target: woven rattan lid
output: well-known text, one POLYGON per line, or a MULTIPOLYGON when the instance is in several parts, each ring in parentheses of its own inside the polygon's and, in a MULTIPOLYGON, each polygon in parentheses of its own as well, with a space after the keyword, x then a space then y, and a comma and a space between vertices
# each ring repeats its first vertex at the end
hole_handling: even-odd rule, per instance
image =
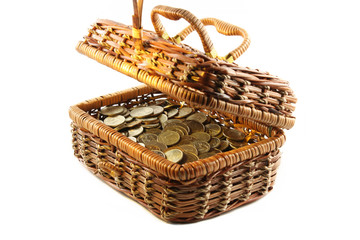
POLYGON ((78 51, 108 66, 163 92, 180 101, 184 101, 190 105, 230 114, 260 122, 270 126, 289 129, 294 126, 295 120, 291 113, 295 110, 296 97, 286 81, 262 71, 239 66, 232 62, 248 48, 250 41, 245 30, 238 27, 213 18, 208 18, 200 20, 186 10, 162 6, 155 7, 152 12, 151 17, 156 32, 142 30, 141 23, 141 17, 142 1, 134 1, 135 13, 133 17, 133 26, 124 25, 108 20, 99 20, 90 28, 89 33, 77 46, 78 51), (241 45, 224 57, 218 56, 205 29, 205 25, 214 25, 219 33, 226 35, 240 35, 244 39, 241 45), (159 15, 175 20, 183 18, 191 24, 173 38, 169 37, 159 19, 159 15), (204 53, 180 42, 195 29, 198 33, 203 43, 205 53, 204 53))

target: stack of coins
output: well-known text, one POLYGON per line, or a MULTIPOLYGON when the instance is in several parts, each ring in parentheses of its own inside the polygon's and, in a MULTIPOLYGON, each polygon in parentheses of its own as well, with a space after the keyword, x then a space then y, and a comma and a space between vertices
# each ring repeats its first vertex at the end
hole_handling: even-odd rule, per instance
POLYGON ((204 113, 200 111, 190 107, 178 105, 164 101, 160 104, 156 105, 136 106, 128 109, 124 106, 113 106, 103 107, 100 111, 100 119, 103 119, 104 124, 108 125, 126 136, 130 139, 151 150, 157 154, 175 163, 183 164, 212 156, 216 154, 238 148, 261 140, 265 138, 264 134, 245 128, 239 130, 232 127, 228 127, 204 113))

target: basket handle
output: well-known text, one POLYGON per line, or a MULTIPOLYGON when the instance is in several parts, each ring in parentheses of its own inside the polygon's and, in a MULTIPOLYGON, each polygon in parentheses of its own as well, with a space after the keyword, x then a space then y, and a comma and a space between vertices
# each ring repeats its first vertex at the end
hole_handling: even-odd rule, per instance
POLYGON ((154 8, 151 13, 151 19, 157 34, 165 39, 170 39, 170 38, 165 29, 159 18, 159 14, 171 20, 178 20, 182 18, 189 22, 193 29, 197 31, 199 35, 206 54, 211 57, 215 58, 217 55, 212 42, 202 22, 198 18, 188 11, 183 9, 159 5, 154 8))
MULTIPOLYGON (((214 26, 219 33, 228 36, 240 36, 244 39, 240 46, 235 49, 227 54, 227 55, 223 58, 229 62, 232 62, 242 55, 248 48, 251 42, 247 32, 243 29, 239 27, 234 25, 215 18, 203 18, 205 19, 201 19, 201 21, 205 27, 206 26, 210 25, 214 26)), ((175 39, 179 42, 183 41, 188 35, 194 31, 194 26, 190 25, 184 29, 173 38, 175 39)))

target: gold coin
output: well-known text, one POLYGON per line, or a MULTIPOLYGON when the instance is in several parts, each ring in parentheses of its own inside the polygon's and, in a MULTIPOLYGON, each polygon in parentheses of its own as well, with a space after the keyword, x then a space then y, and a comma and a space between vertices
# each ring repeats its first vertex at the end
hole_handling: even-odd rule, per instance
POLYGON ((226 128, 225 127, 223 135, 229 139, 236 141, 240 141, 244 140, 245 136, 246 135, 242 132, 236 129, 232 129, 226 128))
POLYGON ((171 149, 167 151, 165 151, 166 158, 172 162, 177 163, 178 163, 182 160, 184 155, 182 151, 179 149, 171 149))
POLYGON ((128 128, 132 128, 142 123, 143 122, 139 119, 137 119, 133 120, 133 121, 126 124, 126 125, 128 128))
POLYGON ((221 142, 222 141, 218 138, 214 137, 209 141, 209 143, 211 147, 212 148, 216 148, 220 146, 221 142))
POLYGON ((159 128, 152 128, 148 129, 144 129, 145 132, 148 133, 152 133, 158 135, 162 132, 159 128))
POLYGON ((115 131, 119 131, 124 129, 127 128, 126 124, 124 123, 114 128, 115 131))
POLYGON ((221 133, 222 129, 218 124, 209 124, 205 125, 206 130, 212 137, 216 136, 221 133))
POLYGON ((190 152, 183 152, 184 156, 183 161, 184 163, 193 162, 199 160, 199 157, 196 155, 190 152))
POLYGON ((171 118, 178 114, 178 109, 174 108, 170 110, 169 110, 167 114, 167 117, 170 118, 171 118))
POLYGON ((146 124, 147 123, 156 123, 160 122, 158 118, 156 117, 151 117, 149 118, 142 118, 141 121, 146 124))
POLYGON ((163 126, 164 127, 165 127, 169 124, 177 123, 181 123, 183 122, 179 119, 170 119, 168 120, 162 124, 163 126))
POLYGON ((163 107, 155 105, 150 105, 149 107, 153 109, 153 114, 151 115, 156 116, 157 116, 162 113, 163 113, 164 109, 163 107))
POLYGON ((191 120, 188 120, 184 121, 184 123, 185 124, 190 128, 190 132, 192 133, 199 132, 204 132, 205 130, 205 126, 201 123, 197 121, 191 120))
POLYGON ((160 152, 160 147, 152 145, 146 145, 145 143, 146 148, 148 148, 150 150, 159 150, 160 152))
POLYGON ((159 120, 161 124, 164 124, 168 119, 168 117, 164 114, 160 114, 158 117, 159 120))
POLYGON ((152 150, 153 152, 160 156, 164 158, 166 158, 166 156, 162 151, 156 150, 152 150))
POLYGON ((209 142, 211 138, 211 137, 208 133, 204 132, 194 132, 196 133, 191 133, 193 134, 189 135, 195 138, 200 141, 205 142, 209 142))
POLYGON ((125 120, 127 123, 132 121, 133 119, 133 117, 129 116, 125 118, 125 120))
POLYGON ((192 153, 196 155, 198 155, 198 152, 194 145, 190 144, 185 144, 187 145, 180 145, 179 147, 185 152, 192 153))
POLYGON ((140 127, 132 129, 129 129, 128 132, 129 135, 127 136, 132 137, 136 137, 142 133, 144 129, 142 129, 144 128, 140 126, 140 127))
POLYGON ((164 151, 167 149, 167 146, 164 144, 157 141, 153 141, 151 142, 147 142, 145 143, 146 147, 148 147, 150 149, 155 149, 159 150, 164 151))
POLYGON ((242 141, 236 141, 229 139, 226 140, 228 141, 230 146, 233 148, 237 148, 242 147, 247 145, 247 143, 242 141))
POLYGON ((129 139, 135 142, 137 142, 137 139, 136 138, 131 136, 132 137, 128 137, 129 139))
POLYGON ((187 135, 188 135, 189 131, 190 133, 190 128, 185 124, 182 122, 176 122, 172 121, 172 122, 169 123, 169 122, 165 124, 164 129, 171 127, 180 127, 185 130, 184 134, 187 135))
POLYGON ((186 120, 192 120, 197 121, 201 123, 204 123, 207 119, 207 115, 205 113, 201 112, 197 112, 187 117, 186 120))
POLYGON ((210 144, 206 142, 198 141, 197 141, 193 142, 193 143, 197 150, 199 154, 207 152, 210 150, 210 144))
POLYGON ((189 135, 185 135, 182 137, 181 138, 178 144, 181 145, 191 144, 192 142, 196 141, 196 138, 192 137, 189 135))
POLYGON ((151 141, 156 141, 158 140, 158 136, 156 134, 150 133, 144 133, 142 134, 138 137, 138 141, 144 143, 153 142, 151 141))
POLYGON ((193 108, 187 107, 182 107, 184 108, 180 108, 177 115, 176 114, 175 118, 184 118, 190 115, 194 111, 193 108))
POLYGON ((143 124, 142 126, 145 128, 156 128, 160 126, 160 123, 156 123, 154 124, 143 124))
POLYGON ((163 131, 171 130, 172 131, 178 132, 180 135, 181 136, 188 135, 188 133, 187 129, 186 129, 180 125, 170 125, 172 126, 167 125, 164 129, 163 127, 163 131))
POLYGON ((116 127, 124 123, 125 121, 125 117, 121 115, 116 115, 118 116, 112 116, 114 117, 110 116, 105 118, 104 120, 104 124, 106 124, 108 126, 112 127, 116 127))
POLYGON ((168 130, 166 131, 164 131, 158 135, 158 141, 165 144, 165 145, 170 146, 171 146, 179 142, 180 138, 180 135, 176 132, 168 130))
POLYGON ((131 116, 135 118, 144 118, 150 116, 154 113, 154 110, 150 107, 137 107, 133 109, 130 113, 131 116))
POLYGON ((218 147, 219 150, 223 151, 227 149, 229 145, 229 144, 230 143, 225 140, 221 140, 221 142, 219 146, 218 147))
POLYGON ((199 159, 202 159, 207 158, 213 156, 217 154, 217 153, 212 151, 210 152, 201 153, 199 156, 199 159))
POLYGON ((109 106, 102 108, 100 111, 101 114, 108 116, 113 116, 118 115, 122 114, 121 115, 127 111, 127 109, 125 107, 121 106, 109 106))

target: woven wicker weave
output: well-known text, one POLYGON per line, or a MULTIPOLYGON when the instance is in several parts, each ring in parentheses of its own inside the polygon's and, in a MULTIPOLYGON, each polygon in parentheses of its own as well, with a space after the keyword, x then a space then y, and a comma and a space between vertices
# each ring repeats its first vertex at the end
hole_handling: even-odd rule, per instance
POLYGON ((74 155, 91 171, 113 187, 129 196, 147 208, 161 219, 172 222, 194 222, 215 216, 262 197, 272 189, 280 161, 279 149, 286 140, 282 130, 232 116, 225 116, 217 112, 206 111, 212 117, 235 126, 245 126, 265 134, 269 137, 257 143, 183 165, 172 163, 129 139, 96 119, 100 107, 122 103, 130 107, 168 97, 147 86, 140 86, 80 103, 70 108, 70 116, 73 121, 72 129, 74 155))
POLYGON ((254 120, 269 125, 289 129, 295 124, 295 118, 291 116, 295 108, 296 99, 286 81, 264 72, 239 66, 231 62, 241 55, 249 45, 250 41, 245 30, 235 26, 213 18, 199 20, 188 11, 162 6, 156 6, 152 13, 152 20, 157 33, 136 28, 107 20, 98 20, 89 31, 84 41, 79 42, 77 50, 101 63, 136 79, 174 98, 188 103, 195 106, 214 109, 221 112, 228 113, 254 120), (224 58, 218 57, 204 25, 214 25, 219 32, 226 35, 240 35, 244 37, 243 43, 236 49, 228 54, 224 58), (173 38, 169 37, 159 19, 159 14, 174 20, 184 18, 192 24, 173 38), (203 44, 205 53, 201 52, 178 42, 186 38, 194 29, 198 32, 203 44), (134 34, 141 38, 140 40, 134 37, 134 34))
POLYGON ((279 148, 285 143, 285 136, 281 128, 289 129, 294 125, 295 119, 292 114, 296 100, 287 82, 268 73, 239 66, 232 62, 248 48, 250 42, 246 30, 213 18, 198 19, 188 11, 162 6, 155 7, 151 15, 156 32, 143 30, 141 26, 142 1, 134 1, 133 27, 107 20, 99 20, 91 27, 87 36, 77 46, 78 51, 106 65, 146 84, 138 87, 111 94, 80 103, 70 108, 70 116, 73 121, 72 126, 73 147, 75 155, 87 168, 114 188, 128 195, 165 221, 176 222, 193 222, 213 217, 259 198, 272 190, 280 160, 279 148), (136 143, 95 118, 103 106, 120 105, 131 107, 141 104, 154 102, 161 99, 166 99, 200 109, 221 123, 235 127, 243 127, 263 133, 268 137, 256 143, 182 165, 173 163, 136 143), (214 25, 219 33, 227 35, 239 35, 243 37, 241 45, 224 57, 219 57, 205 29, 205 25, 214 25), (159 19, 159 15, 175 20, 183 18, 191 24, 174 37, 169 37, 159 19), (205 54, 181 43, 192 31, 197 31, 203 44, 205 54))

